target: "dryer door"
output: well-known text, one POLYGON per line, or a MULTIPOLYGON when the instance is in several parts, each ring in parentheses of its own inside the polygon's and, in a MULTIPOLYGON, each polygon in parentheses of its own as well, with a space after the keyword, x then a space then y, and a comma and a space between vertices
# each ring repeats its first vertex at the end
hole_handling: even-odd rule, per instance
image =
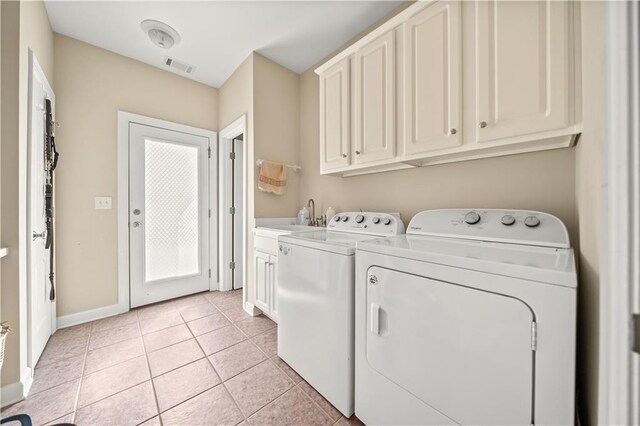
POLYGON ((534 362, 531 339, 533 315, 529 307, 519 299, 373 266, 369 269, 367 283, 367 315, 366 356, 370 365, 381 374, 459 424, 490 424, 533 425, 532 410, 534 362))

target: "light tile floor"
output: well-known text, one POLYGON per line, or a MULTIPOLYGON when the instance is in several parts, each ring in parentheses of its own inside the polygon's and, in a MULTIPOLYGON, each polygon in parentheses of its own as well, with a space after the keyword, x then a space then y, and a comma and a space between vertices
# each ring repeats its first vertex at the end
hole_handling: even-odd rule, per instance
POLYGON ((242 310, 241 291, 203 293, 132 310, 128 313, 60 330, 52 336, 36 368, 34 382, 28 399, 2 410, 2 418, 17 413, 28 413, 35 425, 71 422, 79 425, 333 425, 361 424, 356 418, 346 419, 277 355, 277 325, 265 316, 251 317, 242 310))

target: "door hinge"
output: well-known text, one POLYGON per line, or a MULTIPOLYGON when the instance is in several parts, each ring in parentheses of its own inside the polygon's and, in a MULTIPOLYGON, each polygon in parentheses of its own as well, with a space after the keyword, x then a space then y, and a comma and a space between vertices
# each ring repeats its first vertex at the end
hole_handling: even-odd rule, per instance
POLYGON ((632 350, 637 353, 640 353, 640 314, 632 314, 632 333, 633 335, 632 350))
POLYGON ((229 155, 229 157, 231 160, 235 160, 236 156, 235 152, 231 152, 229 155))
POLYGON ((211 148, 212 147, 208 147, 208 158, 211 158, 211 152, 212 154, 211 148))
POLYGON ((212 271, 210 268, 208 271, 209 278, 213 277, 212 276, 212 271))
POLYGON ((536 351, 537 349, 537 323, 532 321, 531 326, 531 347, 532 351, 536 351))
POLYGON ((233 215, 237 212, 236 211, 235 207, 230 207, 230 214, 233 215))
POLYGON ((230 261, 229 268, 233 270, 234 268, 235 270, 235 262, 232 261, 231 263, 230 261))
POLYGON ((211 209, 209 209, 208 212, 208 217, 211 218, 211 209))

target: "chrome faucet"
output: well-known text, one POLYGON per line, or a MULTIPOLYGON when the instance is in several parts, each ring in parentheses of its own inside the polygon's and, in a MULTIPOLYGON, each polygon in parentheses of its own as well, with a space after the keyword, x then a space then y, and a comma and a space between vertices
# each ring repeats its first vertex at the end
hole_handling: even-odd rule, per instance
POLYGON ((310 226, 317 226, 317 220, 315 216, 315 203, 313 199, 311 197, 308 202, 308 207, 312 208, 311 209, 310 226))

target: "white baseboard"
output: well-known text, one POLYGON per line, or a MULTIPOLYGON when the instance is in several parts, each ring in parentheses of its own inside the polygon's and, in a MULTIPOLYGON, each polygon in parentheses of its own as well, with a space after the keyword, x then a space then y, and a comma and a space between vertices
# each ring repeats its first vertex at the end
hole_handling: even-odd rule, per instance
POLYGON ((260 314, 255 311, 259 311, 253 304, 249 302, 245 302, 244 310, 250 315, 252 316, 256 316, 260 314))
POLYGON ((57 329, 64 328, 100 319, 126 312, 126 309, 122 308, 119 304, 114 304, 107 306, 98 308, 58 317, 57 318, 57 329))
POLYGON ((23 373, 20 381, 3 386, 0 389, 0 407, 5 407, 20 401, 27 397, 33 381, 33 374, 31 368, 27 367, 23 373))

